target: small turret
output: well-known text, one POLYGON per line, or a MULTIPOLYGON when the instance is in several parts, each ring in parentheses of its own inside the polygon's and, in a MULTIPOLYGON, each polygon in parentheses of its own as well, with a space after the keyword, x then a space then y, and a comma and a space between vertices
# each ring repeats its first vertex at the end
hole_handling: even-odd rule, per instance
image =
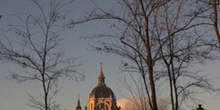
POLYGON ((78 95, 78 101, 77 105, 76 110, 82 110, 80 103, 80 97, 78 95))

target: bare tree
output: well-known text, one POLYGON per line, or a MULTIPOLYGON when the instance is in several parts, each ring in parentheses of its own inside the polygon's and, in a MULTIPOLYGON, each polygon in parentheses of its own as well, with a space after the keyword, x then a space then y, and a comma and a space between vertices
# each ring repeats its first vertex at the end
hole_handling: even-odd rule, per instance
MULTIPOLYGON (((131 71, 126 71, 129 73, 129 77, 124 76, 122 80, 120 80, 120 84, 119 84, 122 92, 123 91, 121 94, 125 96, 123 97, 126 97, 121 100, 125 100, 124 99, 130 103, 129 105, 131 105, 124 108, 122 109, 128 109, 132 110, 136 109, 141 110, 147 110, 148 107, 149 109, 149 104, 145 104, 149 101, 147 101, 147 98, 148 100, 147 95, 145 91, 143 80, 136 80, 139 79, 137 78, 142 79, 141 77, 137 75, 132 73, 131 71), (125 90, 126 92, 127 90, 130 94, 130 96, 127 96, 123 94, 125 90)), ((122 70, 125 71, 127 70, 122 70)))
POLYGON ((148 97, 149 104, 152 110, 158 110, 157 104, 157 100, 155 87, 154 68, 155 62, 158 55, 159 51, 155 51, 153 46, 155 42, 154 41, 152 35, 149 28, 150 24, 150 20, 152 20, 152 12, 162 6, 162 4, 166 4, 168 2, 166 1, 144 1, 140 0, 135 2, 127 0, 123 0, 122 3, 121 3, 128 13, 124 13, 122 16, 118 16, 108 12, 105 12, 101 10, 103 13, 99 15, 95 14, 92 13, 90 19, 114 19, 120 21, 118 22, 123 24, 121 26, 125 29, 118 28, 116 23, 111 26, 114 27, 120 31, 121 33, 117 35, 108 35, 105 37, 111 37, 116 39, 116 44, 115 42, 111 42, 112 44, 102 42, 104 48, 97 48, 98 50, 102 50, 108 52, 117 54, 133 60, 138 66, 138 70, 141 71, 141 76, 143 80, 145 89, 147 93, 148 97), (117 40, 123 45, 116 45, 118 44, 117 40), (149 77, 149 88, 147 82, 147 81, 149 77), (148 75, 147 77, 145 76, 148 75))
MULTIPOLYGON (((210 91, 215 92, 217 91, 211 83, 211 80, 207 77, 203 75, 200 75, 198 71, 194 70, 190 70, 190 66, 193 66, 193 64, 197 64, 204 63, 204 61, 216 59, 216 56, 213 55, 211 50, 213 49, 208 46, 203 45, 203 38, 198 36, 193 32, 194 28, 198 28, 202 26, 207 24, 197 19, 197 17, 206 12, 206 10, 194 9, 186 11, 186 7, 190 8, 189 6, 193 3, 192 1, 188 2, 184 1, 184 0, 176 2, 173 2, 173 4, 166 4, 163 6, 165 11, 163 11, 159 14, 163 15, 158 24, 157 29, 163 28, 165 30, 155 30, 158 32, 163 33, 162 36, 158 36, 158 40, 160 49, 160 56, 162 60, 161 65, 162 65, 160 73, 164 73, 168 75, 161 75, 167 77, 169 84, 169 89, 170 97, 172 108, 172 110, 179 110, 183 102, 189 101, 186 99, 191 99, 195 101, 194 95, 199 94, 195 90, 195 88, 202 90, 210 91), (163 35, 167 35, 166 40, 163 36, 163 35), (171 7, 174 3, 176 7, 171 7), (188 81, 183 83, 183 79, 188 81)), ((161 76, 157 77, 161 79, 161 76)))
MULTIPOLYGON (((122 107, 122 110, 141 110, 147 110, 151 109, 148 103, 148 97, 145 90, 144 83, 141 76, 133 72, 129 71, 131 69, 126 70, 125 68, 123 71, 130 74, 129 75, 128 78, 126 75, 121 79, 119 84, 122 92, 120 93, 125 97, 123 98, 118 100, 118 105, 122 107), (131 94, 128 96, 124 95, 125 90, 126 91, 131 94)), ((166 110, 170 102, 169 101, 167 97, 165 98, 159 98, 157 99, 158 109, 161 110, 166 110)), ((158 88, 157 91, 158 93, 158 88)))
POLYGON ((196 2, 197 3, 195 7, 198 9, 203 10, 205 10, 206 11, 197 18, 202 19, 205 25, 203 25, 202 30, 201 28, 197 30, 196 30, 198 34, 198 36, 203 36, 201 35, 205 36, 212 37, 214 36, 216 39, 217 37, 217 40, 213 40, 213 38, 211 40, 203 39, 204 40, 204 44, 213 47, 217 48, 219 50, 220 43, 219 43, 220 41, 219 26, 218 27, 219 21, 219 17, 218 15, 220 3, 219 3, 220 1, 218 0, 195 0, 196 2), (213 31, 213 34, 211 34, 208 32, 213 31), (201 32, 201 31, 201 30, 204 31, 203 35, 201 32))
POLYGON ((18 21, 17 24, 10 24, 8 30, 3 33, 4 39, 2 38, 0 42, 1 51, 0 53, 1 57, 7 62, 11 62, 18 65, 24 69, 24 73, 19 73, 15 72, 10 76, 18 82, 31 81, 36 81, 42 83, 43 100, 38 100, 31 94, 29 94, 31 103, 30 106, 36 109, 43 110, 55 110, 61 109, 59 105, 53 99, 60 89, 59 85, 59 80, 68 78, 75 80, 84 80, 84 75, 77 72, 75 68, 83 63, 77 58, 66 58, 64 55, 64 49, 59 49, 58 47, 62 40, 61 34, 65 29, 64 23, 69 12, 66 10, 66 6, 72 3, 72 0, 68 1, 54 0, 46 1, 42 3, 37 0, 30 0, 36 6, 38 10, 36 14, 26 13, 19 13, 13 14, 13 17, 17 18, 18 21))
POLYGON ((212 0, 213 9, 214 15, 213 24, 215 31, 217 39, 218 39, 219 47, 220 49, 220 36, 218 22, 219 24, 218 14, 219 10, 218 12, 217 7, 218 6, 220 5, 220 1, 218 0, 218 3, 216 0, 212 0), (218 4, 218 5, 217 6, 217 4, 218 4))
POLYGON ((119 55, 123 58, 129 60, 130 62, 123 60, 122 64, 124 65, 123 69, 135 73, 139 73, 143 81, 145 90, 149 105, 152 110, 158 110, 157 102, 157 98, 159 91, 158 86, 162 84, 164 86, 168 85, 172 110, 179 110, 182 103, 185 99, 193 97, 194 89, 189 88, 196 87, 206 90, 214 90, 206 77, 195 73, 198 71, 190 71, 189 69, 194 63, 197 64, 207 60, 215 59, 215 57, 210 57, 212 48, 206 47, 203 43, 201 36, 197 37, 197 33, 194 33, 194 29, 200 26, 207 25, 197 17, 208 10, 202 10, 194 7, 195 1, 191 1, 181 0, 177 1, 167 0, 159 0, 155 1, 151 0, 140 0, 136 1, 128 0, 119 1, 122 13, 117 13, 113 10, 107 11, 99 8, 89 15, 88 19, 91 20, 98 19, 105 20, 109 20, 110 24, 109 28, 114 32, 110 34, 100 34, 91 38, 98 38, 98 43, 101 45, 92 45, 96 50, 119 55), (183 78, 187 78, 188 82, 183 83, 183 78))

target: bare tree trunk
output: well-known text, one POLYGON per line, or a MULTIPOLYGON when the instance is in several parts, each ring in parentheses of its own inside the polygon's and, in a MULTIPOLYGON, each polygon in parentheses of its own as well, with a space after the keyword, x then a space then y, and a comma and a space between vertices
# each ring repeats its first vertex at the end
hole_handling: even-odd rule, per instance
POLYGON ((152 104, 153 104, 152 110, 158 110, 157 103, 156 93, 155 86, 154 77, 153 70, 153 66, 151 52, 150 40, 149 37, 150 37, 148 31, 149 31, 148 28, 148 18, 146 14, 144 5, 142 0, 139 0, 141 5, 142 12, 145 20, 145 31, 146 35, 144 39, 141 35, 143 41, 145 45, 145 47, 147 50, 148 55, 147 58, 147 62, 146 62, 148 66, 149 73, 149 77, 151 89, 152 100, 152 104), (146 38, 146 42, 145 40, 146 38))
POLYGON ((212 0, 213 4, 214 20, 213 22, 214 22, 213 26, 214 24, 214 27, 217 39, 218 39, 219 47, 220 49, 220 35, 218 27, 218 18, 217 7, 216 0, 212 0))

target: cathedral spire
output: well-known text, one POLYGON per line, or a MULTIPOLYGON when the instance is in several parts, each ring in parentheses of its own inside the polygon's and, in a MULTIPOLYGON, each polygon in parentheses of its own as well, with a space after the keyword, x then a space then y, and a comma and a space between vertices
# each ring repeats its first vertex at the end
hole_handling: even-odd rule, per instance
POLYGON ((100 74, 98 78, 98 86, 105 86, 105 81, 104 83, 105 76, 104 78, 102 67, 102 63, 100 63, 101 65, 100 70, 100 74))
POLYGON ((82 110, 80 103, 80 98, 78 94, 78 101, 77 105, 76 110, 82 110))

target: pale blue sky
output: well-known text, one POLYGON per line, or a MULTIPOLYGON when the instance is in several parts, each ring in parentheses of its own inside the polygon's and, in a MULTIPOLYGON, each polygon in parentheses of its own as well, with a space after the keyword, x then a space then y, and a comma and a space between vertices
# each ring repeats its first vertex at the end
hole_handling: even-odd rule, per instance
MULTIPOLYGON (((106 85, 110 87, 116 95, 117 99, 123 98, 119 91, 123 91, 124 95, 129 94, 124 91, 117 85, 120 83, 120 79, 126 74, 120 73, 117 67, 120 62, 120 57, 107 55, 105 53, 93 52, 88 51, 89 46, 85 40, 80 39, 81 35, 82 36, 94 35, 108 29, 103 22, 94 21, 89 23, 77 26, 73 29, 67 31, 62 35, 65 37, 61 48, 65 48, 67 57, 68 56, 85 58, 83 59, 88 61, 82 66, 78 68, 78 71, 86 75, 86 80, 76 85, 76 82, 67 80, 62 82, 61 84, 63 88, 62 89, 55 99, 62 105, 60 106, 69 110, 75 110, 77 102, 77 96, 79 92, 80 94, 81 104, 83 108, 87 103, 87 99, 91 91, 97 84, 97 78, 99 74, 100 70, 100 62, 103 62, 103 71, 106 78, 106 85)), ((30 82, 18 84, 14 81, 5 79, 7 76, 7 72, 12 71, 16 71, 20 70, 17 67, 10 64, 0 64, 0 110, 33 110, 27 106, 28 102, 28 98, 26 92, 29 92, 38 97, 41 92, 41 84, 38 82, 30 82)), ((20 12, 36 12, 32 5, 30 4, 29 0, 0 0, 0 14, 4 14, 2 15, 13 13, 13 11, 20 12)), ((85 12, 91 10, 94 6, 93 1, 101 7, 106 9, 112 6, 111 3, 115 5, 113 0, 75 0, 71 9, 75 15, 72 17, 76 18, 80 17, 85 12)), ((220 96, 211 96, 204 93, 200 98, 204 100, 203 105, 206 110, 217 110, 217 108, 220 108, 220 96)), ((220 62, 214 62, 204 66, 199 66, 194 68, 199 69, 205 73, 211 73, 215 77, 219 77, 219 68, 220 62)), ((7 27, 7 23, 13 22, 14 21, 11 17, 7 17, 3 17, 0 21, 0 30, 7 27)), ((220 85, 220 81, 216 81, 216 85, 220 85)))

